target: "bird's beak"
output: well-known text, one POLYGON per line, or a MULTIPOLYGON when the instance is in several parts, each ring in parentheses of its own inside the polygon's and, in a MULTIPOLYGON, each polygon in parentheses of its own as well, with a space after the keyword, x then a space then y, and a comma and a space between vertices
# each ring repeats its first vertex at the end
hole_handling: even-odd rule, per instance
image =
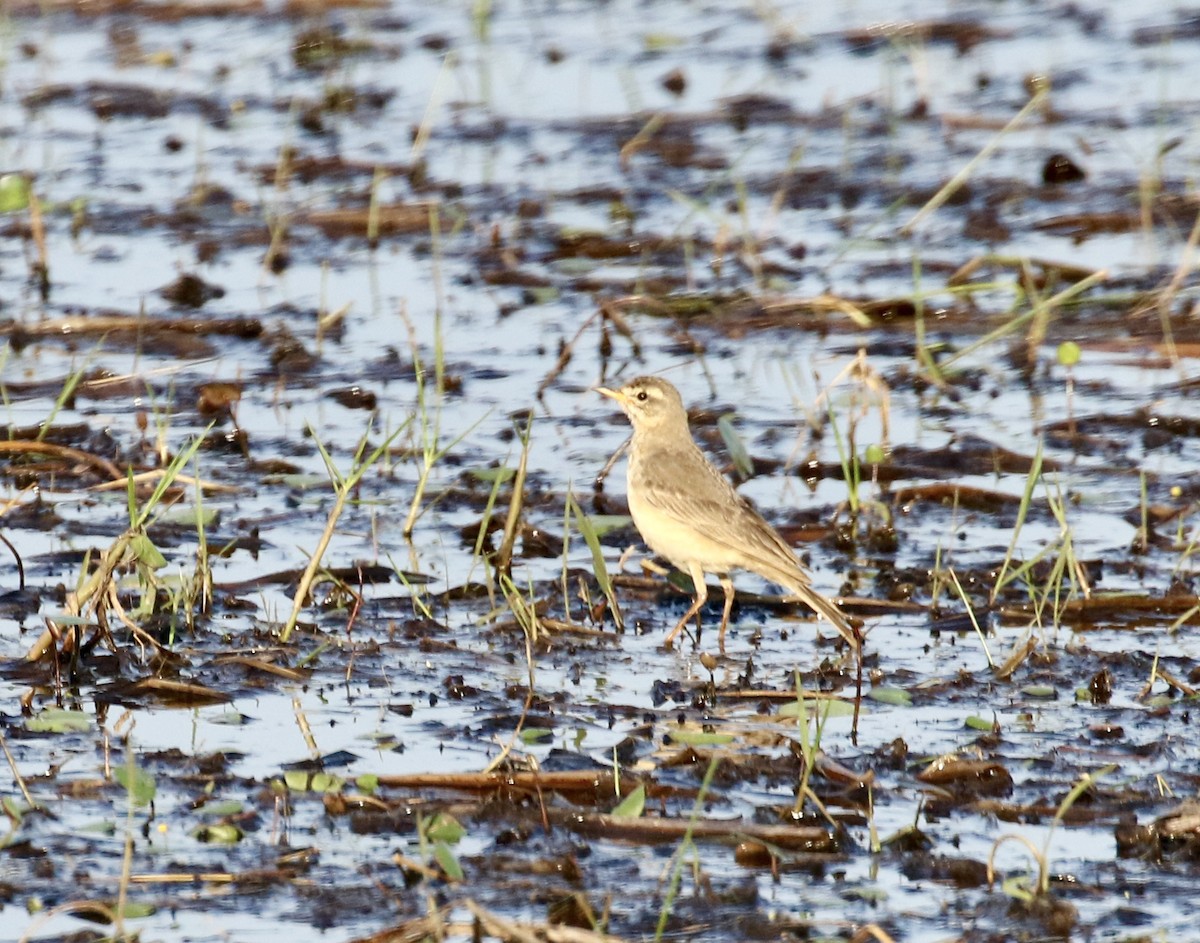
POLYGON ((619 391, 603 387, 594 387, 594 391, 614 400, 622 406, 626 405, 627 399, 625 395, 619 391))

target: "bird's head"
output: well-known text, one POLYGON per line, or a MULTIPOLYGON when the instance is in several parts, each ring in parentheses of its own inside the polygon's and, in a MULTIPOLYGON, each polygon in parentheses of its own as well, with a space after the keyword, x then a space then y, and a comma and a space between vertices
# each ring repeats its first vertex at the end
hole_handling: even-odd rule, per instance
POLYGON ((629 418, 636 432, 656 428, 668 428, 682 424, 683 430, 687 429, 687 417, 680 394, 672 384, 658 377, 644 376, 633 379, 616 389, 597 387, 596 391, 616 401, 629 418))

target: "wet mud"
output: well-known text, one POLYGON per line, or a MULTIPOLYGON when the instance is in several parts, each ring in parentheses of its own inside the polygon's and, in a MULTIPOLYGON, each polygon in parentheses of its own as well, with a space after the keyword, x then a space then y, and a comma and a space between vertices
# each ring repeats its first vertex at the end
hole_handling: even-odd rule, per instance
POLYGON ((0 97, 0 386, 7 419, 0 446, 0 731, 3 741, 0 937, 18 939, 542 940, 1149 940, 1194 934, 1200 749, 1191 714, 1200 684, 1200 469, 1196 22, 1189 12, 1116 4, 713 7, 616 1, 604 4, 10 3, 0 97), (670 650, 661 641, 692 598, 690 581, 647 552, 628 515, 620 451, 628 425, 592 387, 657 372, 681 387, 697 441, 781 533, 866 638, 862 656, 777 588, 742 575, 725 653, 716 649, 717 604, 670 650))

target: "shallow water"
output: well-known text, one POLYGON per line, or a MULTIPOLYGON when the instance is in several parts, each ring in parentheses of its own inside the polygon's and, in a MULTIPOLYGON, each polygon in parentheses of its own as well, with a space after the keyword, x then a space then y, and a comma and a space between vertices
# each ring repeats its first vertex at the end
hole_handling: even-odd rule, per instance
MULTIPOLYGON (((905 940, 1052 933, 997 887, 930 874, 930 861, 956 857, 978 866, 1005 834, 1049 844, 1054 894, 1079 910, 1074 933, 1094 939, 1187 935, 1195 921, 1188 858, 1123 857, 1113 838, 1122 816, 1148 824, 1194 791, 1190 701, 1151 671, 1196 683, 1195 611, 1172 633, 1167 591, 1194 597, 1198 434, 1148 417, 1193 417, 1199 349, 1189 231, 1196 216, 1197 40, 1150 32, 1185 20, 1165 5, 865 4, 764 6, 619 1, 495 6, 482 33, 467 5, 168 17, 147 6, 91 15, 12 8, 0 99, 0 170, 28 173, 45 212, 49 295, 37 294, 27 210, 0 216, 0 313, 10 342, 0 368, 10 428, 28 430, 52 417, 50 438, 144 470, 206 430, 197 388, 218 379, 243 385, 235 410, 247 452, 211 433, 197 471, 238 491, 205 496, 213 548, 254 533, 260 543, 214 561, 215 611, 167 639, 182 665, 167 671, 118 631, 116 659, 100 646, 64 699, 101 723, 76 734, 28 734, 18 698, 37 716, 60 694, 49 668, 24 668, 22 658, 79 575, 83 551, 105 549, 129 522, 125 493, 92 491, 100 476, 6 460, 7 531, 41 600, 5 612, 0 693, 14 766, 49 816, 26 815, 0 859, 0 937, 61 935, 84 925, 69 915, 43 922, 28 910, 116 896, 126 822, 126 793, 111 782, 123 735, 158 785, 154 809, 133 812, 134 874, 254 872, 290 848, 318 849, 314 867, 265 884, 135 885, 130 894, 158 911, 128 924, 148 938, 224 939, 361 937, 426 913, 428 889, 463 939, 470 900, 515 920, 546 922, 551 899, 579 891, 621 937, 651 937, 673 845, 543 830, 528 801, 434 789, 383 787, 389 825, 338 812, 313 792, 271 792, 287 764, 349 751, 340 775, 478 772, 509 747, 533 768, 608 767, 629 742, 623 773, 653 784, 647 817, 687 820, 711 746, 690 763, 670 737, 682 721, 733 732, 705 816, 770 823, 795 803, 794 724, 738 690, 850 687, 810 620, 745 601, 712 676, 695 649, 659 646, 687 599, 621 591, 630 632, 555 636, 535 650, 534 743, 515 739, 529 678, 524 642, 503 599, 445 597, 487 573, 461 530, 479 523, 489 488, 469 473, 518 460, 512 416, 533 414, 526 522, 560 537, 568 488, 590 514, 623 512, 620 465, 597 497, 591 483, 628 430, 591 386, 662 371, 698 412, 694 428, 716 460, 728 462, 715 419, 728 411, 762 472, 741 487, 773 523, 813 527, 797 541, 821 592, 884 603, 899 583, 918 606, 867 608, 869 688, 903 687, 911 707, 867 700, 854 743, 848 716, 829 719, 820 746, 841 765, 877 776, 868 808, 881 838, 918 822, 928 848, 872 852, 865 795, 816 775, 818 793, 846 822, 842 852, 819 866, 786 858, 777 877, 714 843, 699 846, 700 888, 685 878, 670 932, 694 939, 791 938, 808 925, 843 938, 870 922, 905 940), (1104 564, 1095 592, 1145 595, 1164 604, 1029 627, 1014 586, 1003 614, 983 612, 1040 442, 1050 463, 1014 551, 1026 560, 1061 538, 1046 497, 1061 493, 1077 557, 1104 564), (978 270, 973 294, 950 291, 950 274, 988 252, 1108 273, 1105 281, 1053 315, 1023 374, 1027 324, 961 358, 939 392, 918 362, 912 310, 857 326, 847 315, 799 303, 827 293, 857 304, 921 299, 926 342, 945 358, 1031 307, 1010 260, 978 270), (429 576, 430 623, 397 580, 363 587, 363 609, 312 604, 288 646, 274 640, 332 503, 317 439, 344 471, 365 429, 375 444, 408 421, 388 462, 368 473, 324 557, 331 567, 373 561, 429 576), (895 550, 839 539, 823 524, 847 519, 838 445, 861 408, 856 444, 907 447, 906 474, 860 491, 894 519, 895 550), (366 203, 377 166, 380 203, 437 202, 439 224, 368 240, 326 235, 312 214, 366 203), (410 809, 453 810, 468 831, 455 848, 467 879, 408 885, 392 854, 425 859, 410 809), (424 410, 449 452, 436 464, 413 540, 400 534, 419 472, 420 413, 413 354, 430 368, 440 347, 454 390, 424 410), (918 780, 929 760, 948 752, 996 762, 1014 778, 996 806, 918 780), (966 190, 906 235, 900 228, 1027 103, 1030 75, 1049 76, 1047 101, 970 174, 966 190), (111 685, 175 673, 229 695, 228 704, 179 709, 111 685), (947 575, 952 567, 968 588, 998 662, 1031 632, 1040 644, 1009 681, 995 678, 947 575), (877 402, 844 385, 830 391, 835 427, 815 400, 861 350, 889 393, 887 442, 877 402), (206 794, 243 803, 242 840, 227 847, 197 840, 206 794), (898 488, 936 483, 944 480, 1010 498, 1000 507, 895 499, 898 488), (169 304, 158 292, 186 271, 225 291, 193 311, 169 304), (302 69, 292 48, 322 26, 356 47, 302 69), (55 411, 66 378, 96 369, 136 379, 114 393, 90 386, 55 411), (1114 763, 1112 769, 1051 836, 1049 821, 1074 783, 1114 763), (313 671, 303 683, 221 661, 232 652, 313 671), (1085 169, 1085 181, 1044 186, 1042 164, 1058 151, 1085 169), (1075 697, 1105 667, 1116 680, 1107 706, 1075 697), (376 397, 377 417, 328 395, 357 384, 376 397), (1143 509, 1164 516, 1146 553, 1133 552, 1143 509), (259 337, 205 333, 230 318, 258 319, 259 337), (145 318, 141 333, 86 327, 111 314, 145 318), (578 857, 578 880, 536 870, 562 854, 578 857), (285 226, 287 265, 274 274, 263 256, 285 226), (998 449, 1024 457, 1005 467, 958 460, 998 449), (1100 223, 1117 232, 1045 227, 1072 214, 1100 223), (1152 303, 1178 270, 1180 287, 1160 318, 1152 303), (1055 362, 1059 343, 1083 348, 1071 372, 1055 362), (343 325, 318 334, 318 317, 346 306, 343 325), (199 331, 164 335, 155 326, 194 320, 199 331), (969 715, 997 722, 991 738, 964 724, 969 715), (60 516, 50 524, 27 511, 38 500, 60 516), (285 186, 274 175, 289 154, 296 170, 285 186), (1101 722, 1124 728, 1113 740, 1088 731, 1101 722), (342 160, 306 177, 304 159, 342 160), (289 338, 312 359, 280 359, 289 338), (684 73, 679 96, 662 83, 674 68, 684 73), (624 316, 584 323, 606 304, 624 316)), ((572 533, 565 605, 562 555, 535 556, 519 543, 514 583, 582 625, 578 576, 598 599, 588 547, 572 533)), ((196 565, 195 530, 152 531, 173 576, 196 565)), ((996 849, 1001 878, 1035 869, 1024 847, 1008 840, 996 849)), ((610 569, 636 535, 626 528, 604 538, 610 569)), ((1046 298, 1081 275, 1036 288, 1046 298)))

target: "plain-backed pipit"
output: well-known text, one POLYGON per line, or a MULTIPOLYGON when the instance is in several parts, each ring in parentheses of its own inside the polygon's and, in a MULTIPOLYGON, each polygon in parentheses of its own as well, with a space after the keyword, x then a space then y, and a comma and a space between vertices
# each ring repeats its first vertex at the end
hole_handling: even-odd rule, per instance
POLYGON ((774 529, 706 458, 693 440, 680 394, 671 383, 656 377, 638 377, 616 390, 597 387, 597 392, 616 400, 634 426, 628 457, 627 498, 634 523, 648 546, 692 578, 696 599, 665 640, 669 644, 707 601, 706 573, 716 574, 724 591, 724 606, 719 634, 721 651, 735 594, 729 571, 746 569, 784 587, 826 619, 857 651, 860 639, 836 606, 811 588, 809 575, 790 547, 774 529))

